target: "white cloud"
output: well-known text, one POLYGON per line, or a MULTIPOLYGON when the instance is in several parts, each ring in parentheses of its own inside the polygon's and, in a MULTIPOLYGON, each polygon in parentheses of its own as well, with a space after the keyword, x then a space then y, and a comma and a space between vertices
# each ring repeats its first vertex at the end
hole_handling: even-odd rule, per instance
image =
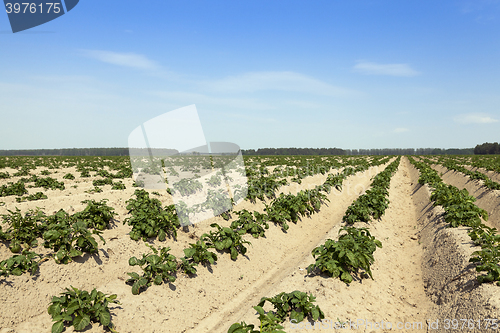
POLYGON ((361 61, 354 66, 354 70, 362 74, 371 75, 381 75, 396 76, 409 77, 419 75, 420 73, 411 68, 408 64, 381 64, 370 62, 361 61))
POLYGON ((212 96, 203 94, 179 91, 152 91, 148 94, 172 101, 176 101, 182 104, 201 104, 221 106, 236 108, 259 110, 270 110, 276 108, 272 105, 267 103, 259 102, 258 100, 247 98, 228 98, 212 96))
POLYGON ((469 113, 471 114, 466 114, 460 115, 454 118, 454 121, 459 123, 466 124, 485 124, 498 122, 498 120, 493 118, 486 114, 474 113, 469 113))
POLYGON ((295 92, 310 93, 318 95, 337 96, 350 95, 358 93, 352 90, 335 86, 308 76, 293 72, 251 72, 240 75, 227 77, 220 80, 202 82, 202 87, 209 90, 224 92, 252 92, 268 90, 290 91, 295 92))
POLYGON ((157 63, 149 59, 143 55, 132 53, 121 53, 108 51, 94 50, 83 50, 83 54, 88 57, 107 63, 120 66, 136 68, 141 69, 156 69, 159 67, 157 63))
POLYGON ((407 132, 410 130, 407 128, 396 128, 395 130, 394 128, 394 133, 402 133, 407 132))

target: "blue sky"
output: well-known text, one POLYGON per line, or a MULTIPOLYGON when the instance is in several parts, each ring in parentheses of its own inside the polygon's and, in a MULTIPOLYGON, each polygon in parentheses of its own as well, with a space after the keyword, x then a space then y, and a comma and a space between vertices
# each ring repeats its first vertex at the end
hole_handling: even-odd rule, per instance
POLYGON ((428 1, 424 0, 330 1, 248 1, 82 0, 72 11, 55 20, 23 32, 12 34, 7 14, 0 14, 0 109, 3 126, 0 132, 0 149, 17 149, 91 147, 126 147, 128 136, 134 128, 154 117, 187 105, 196 104, 206 140, 234 142, 244 149, 274 147, 404 148, 415 147, 467 148, 480 143, 499 141, 500 111, 500 1, 428 1))

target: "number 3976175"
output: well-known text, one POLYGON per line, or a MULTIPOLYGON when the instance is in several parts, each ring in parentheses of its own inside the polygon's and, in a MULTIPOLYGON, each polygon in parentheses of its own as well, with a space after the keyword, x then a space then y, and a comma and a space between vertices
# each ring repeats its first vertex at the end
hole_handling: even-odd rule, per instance
POLYGON ((47 14, 52 12, 58 14, 61 10, 60 3, 47 3, 43 4, 43 3, 38 4, 34 3, 6 3, 6 11, 8 14, 15 13, 15 14, 22 13, 24 14, 29 13, 33 14, 38 13, 47 13, 47 14))

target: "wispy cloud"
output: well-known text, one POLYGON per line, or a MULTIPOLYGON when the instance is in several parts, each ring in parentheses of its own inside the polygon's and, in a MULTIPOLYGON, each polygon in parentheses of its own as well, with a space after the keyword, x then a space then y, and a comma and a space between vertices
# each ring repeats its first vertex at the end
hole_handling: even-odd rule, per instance
POLYGON ((82 50, 83 55, 97 60, 103 62, 119 66, 129 67, 141 69, 156 69, 160 66, 157 63, 147 58, 146 56, 134 53, 121 53, 108 51, 96 50, 82 50))
POLYGON ((371 75, 383 75, 392 76, 409 77, 416 76, 420 74, 419 72, 413 69, 407 64, 380 64, 371 62, 361 61, 355 65, 353 69, 357 72, 362 74, 371 75))
POLYGON ((202 104, 218 106, 223 106, 243 109, 250 108, 256 110, 271 110, 276 108, 272 104, 261 102, 257 100, 249 98, 229 98, 213 96, 199 93, 195 93, 180 91, 152 91, 148 93, 153 96, 159 97, 167 100, 180 102, 186 104, 202 104))
POLYGON ((493 118, 486 114, 476 113, 470 113, 472 114, 467 114, 459 115, 454 118, 454 121, 459 123, 466 124, 485 124, 494 123, 498 122, 498 120, 493 118))
POLYGON ((402 133, 410 131, 408 128, 397 128, 392 132, 397 133, 402 133))
POLYGON ((341 96, 359 94, 355 91, 350 89, 335 86, 317 79, 302 74, 286 71, 288 72, 252 72, 228 77, 218 80, 202 82, 201 84, 204 89, 222 92, 253 92, 267 90, 271 90, 286 91, 308 93, 319 95, 336 96, 341 96))

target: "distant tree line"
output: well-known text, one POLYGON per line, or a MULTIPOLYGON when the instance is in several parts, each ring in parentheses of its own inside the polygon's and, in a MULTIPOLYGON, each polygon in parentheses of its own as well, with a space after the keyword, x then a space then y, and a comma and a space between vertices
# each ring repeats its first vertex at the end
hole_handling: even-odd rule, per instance
POLYGON ((471 148, 465 148, 461 149, 455 148, 446 149, 436 148, 386 148, 384 149, 363 149, 345 150, 345 155, 470 155, 474 154, 474 150, 471 148))
POLYGON ((248 150, 242 150, 242 155, 345 155, 344 150, 339 148, 262 148, 255 150, 252 149, 248 150))
POLYGON ((129 156, 129 148, 66 148, 64 149, 40 149, 18 150, 0 150, 0 156, 129 156))
MULTIPOLYGON (((500 154, 500 148, 498 143, 491 144, 487 143, 476 146, 476 148, 456 149, 424 148, 420 148, 416 149, 412 148, 404 149, 397 148, 391 149, 351 149, 329 148, 266 148, 242 150, 242 154, 251 156, 254 155, 461 155, 484 154, 500 154)), ((68 148, 66 149, 41 149, 19 150, 0 150, 0 156, 129 156, 129 148, 68 148)), ((177 150, 167 149, 147 149, 133 148, 132 155, 146 156, 150 153, 157 156, 177 154, 177 150)))
POLYGON ((255 150, 242 150, 243 155, 471 155, 475 153, 473 148, 458 149, 422 148, 415 149, 413 148, 402 149, 398 148, 376 149, 351 149, 329 148, 263 148, 255 150))
POLYGON ((474 148, 474 154, 478 155, 495 154, 500 154, 500 146, 498 142, 490 143, 487 142, 482 144, 478 145, 474 148))

